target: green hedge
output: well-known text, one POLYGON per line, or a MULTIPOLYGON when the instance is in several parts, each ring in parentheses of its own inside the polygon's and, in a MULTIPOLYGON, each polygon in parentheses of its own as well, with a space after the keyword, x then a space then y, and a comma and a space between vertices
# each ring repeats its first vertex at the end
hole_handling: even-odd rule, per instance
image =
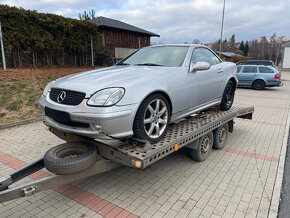
POLYGON ((88 66, 91 62, 91 38, 93 39, 94 47, 94 51, 97 53, 100 49, 100 35, 97 30, 97 26, 87 21, 73 19, 51 14, 37 13, 37 11, 26 10, 21 8, 12 7, 5 5, 0 5, 0 18, 2 25, 3 36, 7 66, 10 67, 21 67, 42 66, 46 66, 50 67, 55 66, 88 66))

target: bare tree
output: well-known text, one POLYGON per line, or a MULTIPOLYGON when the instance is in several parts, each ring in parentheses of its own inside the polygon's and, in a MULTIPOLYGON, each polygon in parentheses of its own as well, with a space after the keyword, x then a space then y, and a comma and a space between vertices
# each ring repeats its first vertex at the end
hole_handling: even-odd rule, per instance
POLYGON ((200 40, 196 39, 195 38, 192 42, 192 44, 201 44, 200 40))
POLYGON ((235 52, 236 48, 235 47, 235 34, 233 34, 230 39, 229 41, 229 45, 228 45, 231 52, 235 52))
POLYGON ((93 9, 89 12, 91 19, 93 19, 95 18, 95 11, 93 9))

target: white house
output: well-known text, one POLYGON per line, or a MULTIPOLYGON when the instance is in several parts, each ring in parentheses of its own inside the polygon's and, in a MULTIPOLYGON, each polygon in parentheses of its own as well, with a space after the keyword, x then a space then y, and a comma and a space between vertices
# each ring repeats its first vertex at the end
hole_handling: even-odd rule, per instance
POLYGON ((288 42, 281 45, 281 47, 282 47, 284 51, 283 54, 282 69, 285 70, 290 71, 290 42, 288 42))

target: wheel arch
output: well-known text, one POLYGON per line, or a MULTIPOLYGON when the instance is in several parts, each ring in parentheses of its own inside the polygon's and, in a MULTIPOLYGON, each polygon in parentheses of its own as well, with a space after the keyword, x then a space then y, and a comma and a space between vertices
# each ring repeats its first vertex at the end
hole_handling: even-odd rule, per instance
POLYGON ((158 93, 163 95, 168 101, 169 102, 170 110, 170 111, 172 115, 173 108, 171 99, 167 93, 165 91, 161 90, 156 90, 154 91, 153 91, 146 95, 140 102, 140 104, 138 108, 139 108, 142 102, 148 97, 153 94, 154 94, 158 93))
POLYGON ((254 83, 254 82, 260 80, 264 82, 265 84, 266 85, 267 85, 266 81, 262 78, 256 78, 252 81, 251 86, 252 88, 254 83))
POLYGON ((235 78, 233 77, 232 76, 229 80, 230 82, 231 80, 234 84, 236 90, 238 84, 235 78))

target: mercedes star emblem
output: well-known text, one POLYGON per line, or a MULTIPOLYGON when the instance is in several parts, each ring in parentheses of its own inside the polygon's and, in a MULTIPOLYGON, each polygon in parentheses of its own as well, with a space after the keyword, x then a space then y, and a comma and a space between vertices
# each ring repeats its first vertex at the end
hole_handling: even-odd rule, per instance
POLYGON ((66 94, 66 93, 67 92, 64 91, 60 92, 60 93, 57 98, 57 102, 60 103, 61 103, 65 100, 66 94))

